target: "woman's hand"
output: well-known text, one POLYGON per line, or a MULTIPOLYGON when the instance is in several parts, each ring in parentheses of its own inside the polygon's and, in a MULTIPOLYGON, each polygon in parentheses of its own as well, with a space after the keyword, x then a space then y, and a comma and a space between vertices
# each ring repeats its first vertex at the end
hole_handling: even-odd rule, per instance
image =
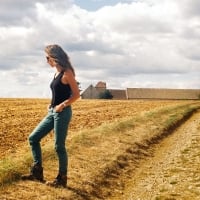
POLYGON ((64 108, 63 104, 58 104, 60 105, 55 106, 54 111, 57 112, 62 112, 64 108))

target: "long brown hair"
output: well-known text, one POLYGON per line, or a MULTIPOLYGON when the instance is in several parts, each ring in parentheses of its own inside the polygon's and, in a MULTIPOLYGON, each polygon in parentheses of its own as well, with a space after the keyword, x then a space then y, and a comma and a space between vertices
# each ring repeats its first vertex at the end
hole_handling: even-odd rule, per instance
POLYGON ((63 71, 68 70, 66 69, 70 69, 73 73, 75 77, 75 71, 66 52, 58 45, 56 44, 52 44, 54 45, 49 45, 45 47, 45 51, 49 56, 53 58, 58 65, 62 67, 63 71))

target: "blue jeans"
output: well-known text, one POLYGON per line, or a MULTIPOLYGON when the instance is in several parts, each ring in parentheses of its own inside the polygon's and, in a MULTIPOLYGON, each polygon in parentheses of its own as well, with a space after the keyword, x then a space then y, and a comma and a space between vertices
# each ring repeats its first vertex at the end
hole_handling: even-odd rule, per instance
POLYGON ((67 174, 68 161, 68 157, 67 152, 65 146, 65 141, 67 136, 68 126, 71 119, 72 113, 71 106, 67 106, 62 112, 58 113, 53 110, 53 108, 49 109, 48 113, 46 116, 38 125, 29 136, 29 142, 31 147, 34 163, 42 166, 42 156, 40 143, 41 139, 47 135, 51 130, 54 130, 55 138, 55 149, 57 153, 59 162, 59 173, 65 175, 67 174))

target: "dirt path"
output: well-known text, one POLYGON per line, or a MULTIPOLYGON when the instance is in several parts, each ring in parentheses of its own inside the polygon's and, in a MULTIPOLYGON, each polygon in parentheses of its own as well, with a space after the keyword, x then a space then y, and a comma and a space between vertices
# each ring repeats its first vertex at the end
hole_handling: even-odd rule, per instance
MULTIPOLYGON (((126 184, 124 189, 120 190, 114 191, 112 198, 108 198, 114 200, 118 199, 123 200, 189 200, 200 200, 200 128, 200 111, 194 115, 171 135, 155 146, 153 150, 154 151, 153 156, 143 161, 142 162, 137 170, 133 174, 129 174, 129 180, 126 180, 126 184)), ((118 180, 120 181, 124 182, 124 180, 118 180)))

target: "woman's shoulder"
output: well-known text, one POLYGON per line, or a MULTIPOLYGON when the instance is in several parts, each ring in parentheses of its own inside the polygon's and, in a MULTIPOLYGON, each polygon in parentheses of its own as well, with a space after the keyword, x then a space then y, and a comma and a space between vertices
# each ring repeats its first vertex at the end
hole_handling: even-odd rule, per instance
POLYGON ((63 82, 65 83, 72 82, 69 80, 74 80, 75 78, 73 73, 70 69, 66 69, 68 70, 64 71, 62 78, 63 82))
POLYGON ((74 76, 74 75, 71 69, 68 69, 63 72, 63 76, 74 76))

